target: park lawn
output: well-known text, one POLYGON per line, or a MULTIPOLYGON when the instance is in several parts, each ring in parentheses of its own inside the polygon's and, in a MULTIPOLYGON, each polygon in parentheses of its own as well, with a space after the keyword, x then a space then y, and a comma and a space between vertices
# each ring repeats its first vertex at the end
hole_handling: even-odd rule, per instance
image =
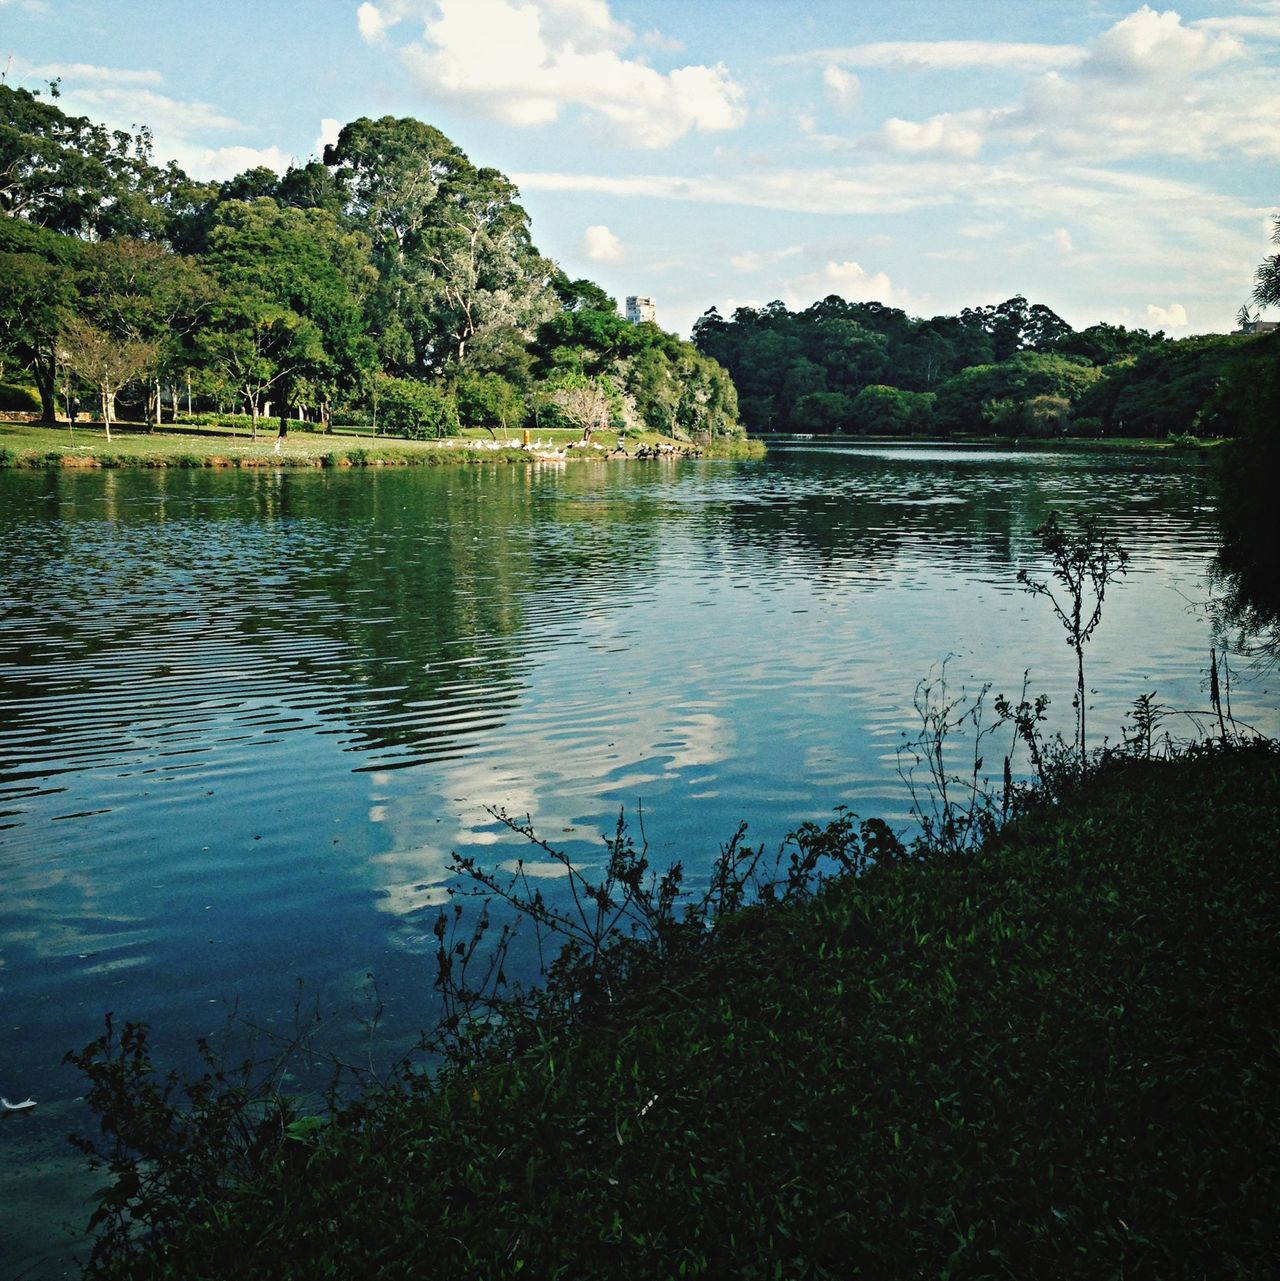
MULTIPOLYGON (((66 423, 53 427, 0 420, 0 466, 35 468, 54 467, 303 467, 379 465, 396 466, 490 461, 525 462, 551 451, 566 450, 566 460, 606 459, 618 441, 615 433, 597 433, 598 448, 567 448, 580 437, 576 431, 560 429, 531 433, 533 446, 541 442, 544 450, 524 451, 521 432, 491 434, 483 429, 473 429, 444 440, 413 440, 372 436, 367 430, 338 428, 331 434, 292 429, 277 452, 274 424, 265 424, 255 441, 248 431, 192 425, 151 432, 134 424, 114 425, 110 442, 100 424, 81 424, 72 431, 66 423)), ((656 433, 628 433, 625 447, 632 454, 639 445, 678 444, 656 433)), ((705 453, 729 452, 718 443, 705 453)))

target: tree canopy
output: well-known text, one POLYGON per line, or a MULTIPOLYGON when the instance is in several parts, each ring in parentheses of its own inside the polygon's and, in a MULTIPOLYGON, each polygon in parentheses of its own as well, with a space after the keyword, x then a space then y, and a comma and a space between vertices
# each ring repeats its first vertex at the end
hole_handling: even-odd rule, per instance
POLYGON ((189 380, 220 404, 246 408, 255 423, 269 402, 282 416, 301 404, 326 423, 334 406, 387 408, 382 421, 511 428, 563 410, 566 386, 580 378, 604 398, 611 425, 648 425, 675 433, 740 434, 734 389, 723 369, 691 345, 652 326, 630 326, 604 291, 588 280, 571 281, 537 250, 515 185, 495 168, 478 167, 437 128, 410 118, 361 118, 347 124, 322 156, 280 174, 258 166, 219 184, 193 182, 174 165, 157 166, 147 130, 126 134, 62 112, 55 97, 0 85, 0 265, 7 287, 0 301, 0 357, 5 375, 24 369, 39 391, 44 418, 53 419, 58 371, 96 391, 109 418, 117 391, 134 382, 147 387, 148 413, 159 414, 161 381, 189 380))

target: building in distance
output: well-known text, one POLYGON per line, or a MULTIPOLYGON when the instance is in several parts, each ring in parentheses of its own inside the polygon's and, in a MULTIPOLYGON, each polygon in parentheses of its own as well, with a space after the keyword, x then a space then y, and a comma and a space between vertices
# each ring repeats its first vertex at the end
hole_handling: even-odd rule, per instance
POLYGON ((625 317, 631 323, 651 322, 656 324, 656 305, 653 297, 641 295, 631 295, 626 297, 625 317))

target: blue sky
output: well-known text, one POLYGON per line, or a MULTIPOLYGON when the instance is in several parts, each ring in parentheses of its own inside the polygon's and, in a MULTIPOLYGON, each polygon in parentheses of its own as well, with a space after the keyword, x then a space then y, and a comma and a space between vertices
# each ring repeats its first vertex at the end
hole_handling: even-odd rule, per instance
POLYGON ((886 302, 923 317, 1024 294, 1080 327, 1102 320, 1185 335, 1229 330, 1269 244, 1270 220, 1280 202, 1280 0, 1217 0, 1161 9, 1131 3, 938 0, 812 0, 796 6, 748 0, 223 0, 0 0, 0 56, 8 83, 33 88, 61 76, 63 108, 118 126, 150 125, 159 159, 175 158, 196 177, 225 177, 251 165, 306 161, 342 123, 362 115, 412 115, 440 127, 478 163, 498 167, 518 182, 539 248, 573 276, 589 275, 615 294, 653 294, 663 326, 685 333, 703 310, 782 300, 796 308, 829 294, 886 302))

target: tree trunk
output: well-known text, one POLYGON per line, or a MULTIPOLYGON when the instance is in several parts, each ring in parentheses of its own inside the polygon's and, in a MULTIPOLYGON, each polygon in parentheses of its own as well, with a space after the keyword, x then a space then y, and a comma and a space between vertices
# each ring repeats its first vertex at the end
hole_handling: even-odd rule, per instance
POLYGON ((51 352, 45 355, 38 352, 32 363, 32 370, 41 402, 41 423, 55 425, 57 416, 56 403, 56 380, 57 364, 51 352))
POLYGON ((100 397, 101 409, 107 442, 111 442, 111 410, 113 395, 105 385, 100 388, 100 397))

